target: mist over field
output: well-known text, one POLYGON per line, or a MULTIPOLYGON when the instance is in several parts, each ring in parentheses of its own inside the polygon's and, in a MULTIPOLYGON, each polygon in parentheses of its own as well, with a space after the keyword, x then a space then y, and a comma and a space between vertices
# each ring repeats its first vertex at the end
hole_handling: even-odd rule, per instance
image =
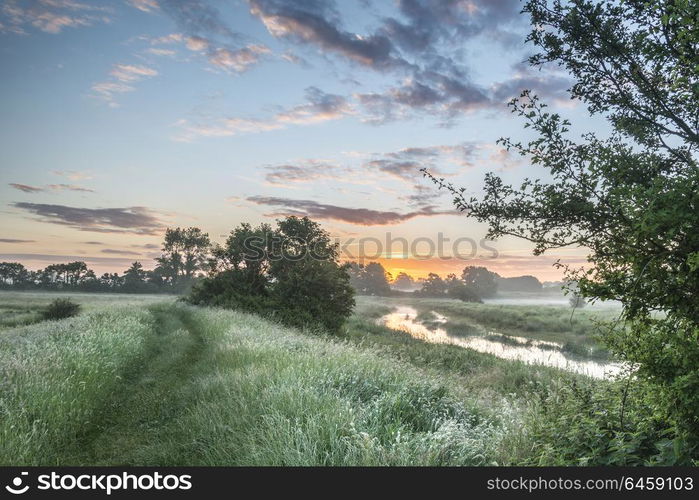
MULTIPOLYGON (((697 466, 699 462, 699 4, 696 0, 220 0, 5 0, 0 7, 0 227, 0 467, 42 466, 458 466, 543 467, 697 466)), ((692 489, 661 476, 648 473, 637 489, 692 489)), ((26 470, 5 488, 20 495, 26 470)))

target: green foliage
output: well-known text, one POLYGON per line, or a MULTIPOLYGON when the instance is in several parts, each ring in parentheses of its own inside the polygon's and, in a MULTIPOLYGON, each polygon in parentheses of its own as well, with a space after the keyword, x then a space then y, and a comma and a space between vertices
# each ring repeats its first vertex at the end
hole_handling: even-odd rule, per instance
POLYGON ((408 290, 406 291, 412 290, 415 286, 415 281, 412 276, 404 272, 400 272, 396 277, 392 283, 392 285, 395 289, 402 290, 408 290))
MULTIPOLYGON (((537 137, 525 144, 504 139, 501 143, 549 171, 550 181, 526 179, 519 186, 506 185, 495 173, 487 173, 483 197, 465 198, 464 191, 450 186, 457 207, 490 226, 488 237, 515 236, 534 242, 536 254, 572 245, 590 249, 588 269, 566 269, 569 279, 576 282, 580 294, 587 298, 619 301, 625 306, 617 329, 610 325, 603 339, 616 355, 636 368, 639 382, 653 388, 645 393, 653 402, 648 420, 664 422, 667 438, 679 444, 694 457, 699 457, 699 280, 696 252, 699 247, 699 165, 696 158, 699 151, 699 67, 696 22, 699 6, 696 2, 659 0, 630 0, 623 2, 529 0, 525 6, 534 27, 528 39, 542 50, 530 60, 535 65, 550 63, 561 65, 575 77, 572 96, 583 101, 591 112, 606 115, 614 133, 604 140, 589 132, 576 141, 570 137, 571 123, 548 110, 527 90, 510 105, 537 137)), ((443 179, 432 179, 444 186, 443 179)))
POLYGON ((157 259, 163 277, 173 286, 182 290, 190 287, 197 272, 206 269, 208 254, 211 245, 209 236, 198 227, 178 228, 167 228, 162 248, 163 254, 157 259))
POLYGON ((472 266, 467 266, 462 273, 462 279, 465 285, 471 289, 477 296, 486 298, 494 296, 497 291, 498 286, 496 280, 497 274, 488 270, 484 267, 472 266))
MULTIPOLYGON (((348 270, 350 277, 350 283, 358 294, 369 295, 387 296, 391 295, 391 290, 389 282, 392 277, 379 262, 371 262, 365 265, 357 262, 350 262, 348 265, 348 270)), ((404 283, 406 278, 402 278, 404 283)))
POLYGON ((211 275, 195 286, 188 298, 191 303, 237 308, 271 317, 285 324, 302 327, 319 327, 336 333, 351 312, 354 305, 353 293, 347 267, 339 265, 337 245, 331 242, 329 234, 316 223, 307 218, 289 217, 278 222, 276 231, 264 224, 256 228, 243 224, 231 232, 225 246, 215 249, 211 275))
POLYGON ((42 315, 45 320, 57 320, 77 316, 80 310, 80 305, 66 298, 57 298, 50 303, 43 312, 42 315))
POLYGON ((444 297, 447 291, 447 285, 439 275, 435 273, 429 273, 427 277, 423 280, 421 289, 417 292, 420 296, 427 297, 444 297))
POLYGON ((663 409, 654 406, 654 399, 648 386, 628 380, 599 384, 583 379, 541 388, 536 393, 536 403, 525 424, 535 445, 532 453, 524 461, 524 465, 549 466, 553 465, 612 466, 664 465, 693 465, 689 448, 684 440, 667 431, 665 422, 654 416, 663 409))
POLYGON ((458 299, 464 302, 474 302, 481 303, 482 301, 479 295, 470 287, 466 285, 461 282, 458 282, 448 287, 447 294, 450 298, 458 299))

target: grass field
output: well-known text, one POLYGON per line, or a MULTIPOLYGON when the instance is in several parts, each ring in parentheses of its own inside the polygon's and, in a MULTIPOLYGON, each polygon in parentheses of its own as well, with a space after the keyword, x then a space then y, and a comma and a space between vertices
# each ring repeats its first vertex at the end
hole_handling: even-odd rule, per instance
MULTIPOLYGON (((556 369, 504 360, 456 346, 429 344, 376 324, 375 319, 391 307, 391 302, 361 299, 343 337, 332 337, 285 328, 248 314, 187 306, 166 297, 142 296, 72 295, 85 311, 75 318, 4 329, 0 333, 0 464, 9 465, 465 465, 526 463, 533 446, 525 424, 538 410, 532 394, 548 393, 561 383, 603 384, 556 369)), ((24 310, 27 316, 54 297, 50 294, 5 294, 0 295, 5 326, 5 310, 24 310)), ((454 304, 429 304, 424 307, 448 311, 454 304)), ((560 335, 584 335, 573 331, 560 331, 560 335)), ((541 313, 553 324, 556 315, 541 313)), ((514 309, 512 319, 525 313, 514 309)))
POLYGON ((0 332, 5 329, 32 324, 41 321, 41 309, 45 307, 54 299, 67 296, 80 304, 83 311, 87 312, 113 305, 136 306, 152 303, 175 300, 175 296, 162 295, 95 293, 62 293, 37 291, 25 292, 5 291, 0 289, 0 332))

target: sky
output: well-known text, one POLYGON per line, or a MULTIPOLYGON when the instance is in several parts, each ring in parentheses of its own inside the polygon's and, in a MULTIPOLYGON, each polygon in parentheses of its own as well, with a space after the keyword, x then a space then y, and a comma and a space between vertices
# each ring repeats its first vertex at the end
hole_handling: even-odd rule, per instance
POLYGON ((21 262, 33 270, 51 263, 82 259, 98 272, 122 272, 135 259, 151 269, 166 227, 199 226, 218 243, 240 222, 271 222, 286 215, 307 215, 318 222, 340 243, 345 260, 380 261, 394 275, 402 270, 416 277, 456 272, 468 265, 484 265, 504 276, 531 274, 543 280, 559 280, 563 274, 552 263, 582 264, 586 251, 572 247, 534 258, 529 243, 511 238, 483 242, 487 227, 453 210, 451 197, 422 176, 422 167, 477 196, 486 173, 494 170, 507 182, 546 177, 546 172, 496 144, 501 136, 525 141, 530 136, 505 104, 524 89, 533 89, 552 109, 572 119, 580 131, 604 129, 567 92, 572 80, 556 68, 531 68, 525 61, 536 49, 525 42, 529 27, 518 0, 348 0, 338 1, 300 0, 4 0, 0 6, 0 173, 0 260, 21 262))

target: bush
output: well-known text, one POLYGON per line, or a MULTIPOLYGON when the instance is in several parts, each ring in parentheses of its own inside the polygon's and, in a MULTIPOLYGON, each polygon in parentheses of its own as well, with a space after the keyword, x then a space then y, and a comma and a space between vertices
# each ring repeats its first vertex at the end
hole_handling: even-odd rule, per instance
POLYGON ((590 466, 618 466, 697 465, 692 459, 693 450, 690 443, 669 433, 665 421, 657 418, 659 408, 653 401, 652 388, 634 378, 629 381, 621 379, 610 382, 588 381, 581 380, 562 383, 537 394, 534 399, 534 410, 528 418, 525 427, 533 446, 521 465, 536 466, 560 466, 567 465, 590 466))
POLYGON ((43 312, 42 315, 45 320, 57 320, 77 316, 80 309, 80 305, 66 298, 58 298, 51 302, 43 312))
POLYGON ((448 289, 448 296, 462 301, 467 302, 481 303, 483 302, 479 295, 470 287, 460 283, 459 284, 452 286, 448 289))
POLYGON ((243 310, 271 318, 289 326, 318 328, 337 333, 354 307, 354 292, 351 286, 347 267, 339 264, 339 253, 337 244, 332 243, 329 234, 316 223, 307 218, 288 217, 280 221, 276 230, 264 224, 255 229, 245 223, 232 232, 224 247, 215 249, 214 269, 209 277, 196 285, 188 296, 188 301, 194 304, 218 306, 243 310))

